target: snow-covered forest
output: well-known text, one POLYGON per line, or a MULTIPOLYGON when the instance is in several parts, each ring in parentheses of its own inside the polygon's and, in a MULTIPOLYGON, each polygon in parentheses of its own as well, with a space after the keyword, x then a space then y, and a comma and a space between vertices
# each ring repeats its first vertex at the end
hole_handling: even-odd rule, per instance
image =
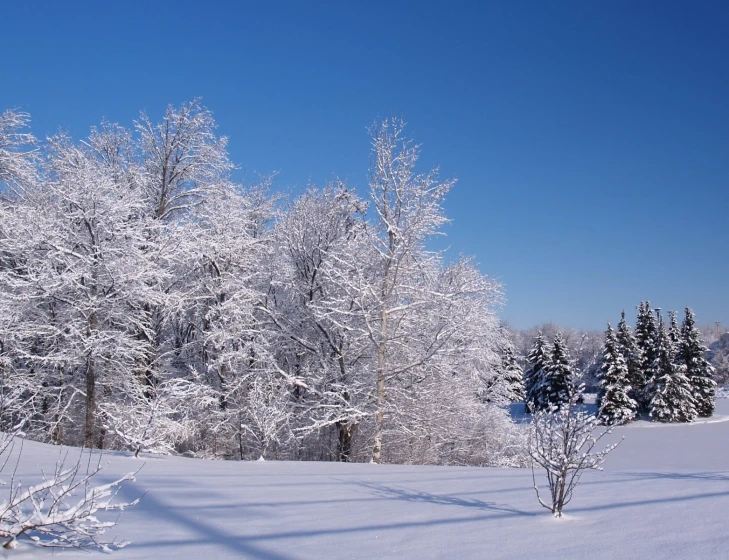
POLYGON ((609 323, 604 336, 584 333, 579 337, 579 359, 573 359, 564 335, 557 329, 552 344, 541 330, 537 331, 531 347, 525 357, 523 388, 526 412, 546 410, 568 403, 575 393, 584 392, 585 380, 594 385, 598 409, 598 415, 604 423, 610 425, 628 423, 644 413, 657 420, 668 422, 689 422, 699 417, 711 417, 715 409, 716 391, 715 369, 708 357, 721 356, 720 348, 711 354, 703 343, 703 337, 692 310, 686 307, 684 320, 679 327, 676 312, 669 312, 669 327, 665 324, 659 308, 652 309, 649 301, 638 304, 635 331, 628 325, 624 310, 615 331, 609 323), (593 344, 584 344, 590 339, 603 341, 598 351, 593 344))
POLYGON ((28 133, 29 115, 8 109, 0 120, 0 428, 22 423, 27 437, 55 444, 221 458, 256 458, 490 465, 520 464, 522 436, 499 405, 519 397, 513 344, 496 316, 503 294, 499 283, 483 275, 469 258, 455 259, 428 249, 427 241, 448 221, 441 204, 454 181, 440 179, 435 170, 417 170, 418 147, 405 136, 402 123, 388 120, 372 126, 368 197, 363 198, 340 182, 311 189, 289 201, 271 191, 269 178, 248 185, 234 183, 225 138, 217 135, 213 115, 197 101, 169 108, 159 121, 142 114, 129 128, 105 121, 82 140, 59 134, 41 142, 28 133))

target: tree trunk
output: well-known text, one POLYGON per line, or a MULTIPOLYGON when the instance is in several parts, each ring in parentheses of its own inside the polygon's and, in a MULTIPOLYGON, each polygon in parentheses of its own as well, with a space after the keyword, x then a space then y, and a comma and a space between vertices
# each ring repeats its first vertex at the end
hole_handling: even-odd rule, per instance
POLYGON ((242 414, 239 408, 238 415, 238 428, 237 433, 238 437, 239 455, 239 459, 242 461, 244 458, 243 433, 242 435, 242 414))
POLYGON ((338 439, 337 460, 340 462, 350 462, 351 460, 352 446, 355 433, 358 427, 358 423, 338 422, 336 423, 339 432, 338 439))
POLYGON ((381 463, 381 456, 383 436, 385 392, 386 343, 387 339, 388 317, 387 303, 390 290, 390 278, 392 261, 395 250, 395 238, 391 230, 388 234, 389 240, 389 249, 385 263, 380 298, 381 310, 380 337, 377 347, 377 372, 376 395, 376 413, 375 417, 376 423, 375 440, 372 461, 377 464, 381 463))
POLYGON ((95 391, 96 374, 95 359, 92 354, 87 357, 86 380, 86 400, 85 423, 85 427, 84 446, 90 449, 94 447, 95 439, 96 396, 95 391))
POLYGON ((377 354, 377 373, 376 396, 376 413, 375 418, 376 422, 375 439, 372 461, 375 463, 381 463, 381 458, 383 435, 385 398, 385 344, 387 329, 387 312, 383 308, 381 323, 381 338, 377 354))

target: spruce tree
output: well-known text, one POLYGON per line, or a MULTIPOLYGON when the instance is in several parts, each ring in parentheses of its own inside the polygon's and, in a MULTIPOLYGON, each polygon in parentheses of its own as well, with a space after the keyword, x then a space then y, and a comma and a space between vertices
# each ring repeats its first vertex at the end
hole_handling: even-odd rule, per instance
POLYGON ((635 397, 642 409, 648 409, 650 401, 652 396, 651 391, 652 384, 651 375, 652 367, 657 357, 656 338, 656 324, 652 309, 651 310, 649 301, 639 303, 636 323, 635 336, 638 348, 640 352, 640 368, 643 378, 643 386, 641 391, 636 393, 635 397))
POLYGON ((603 354, 604 359, 601 368, 599 379, 600 389, 598 394, 599 410, 598 414, 603 423, 609 425, 624 424, 635 418, 638 406, 636 401, 630 397, 629 370, 617 337, 610 324, 608 323, 603 354))
POLYGON ((679 361, 686 369, 686 373, 691 385, 698 415, 702 417, 708 417, 712 415, 715 407, 716 389, 716 384, 713 378, 714 368, 705 357, 707 349, 701 342, 699 331, 696 326, 694 315, 691 308, 685 307, 685 317, 682 323, 679 346, 679 361))
POLYGON ((650 415, 655 419, 666 422, 688 422, 694 420, 697 414, 690 381, 686 374, 686 366, 677 362, 673 345, 663 322, 660 320, 657 333, 657 356, 651 368, 651 388, 650 415))
POLYGON ((677 315, 676 311, 670 311, 669 314, 670 320, 668 334, 669 339, 671 343, 674 347, 674 353, 678 355, 678 350, 680 345, 681 339, 681 330, 677 322, 677 315))
POLYGON ((625 320, 625 312, 621 311, 621 319, 617 327, 616 338, 622 355, 627 366, 628 372, 627 383, 630 387, 629 396, 635 401, 638 407, 644 393, 646 382, 645 376, 641 364, 641 351, 630 327, 625 320))
POLYGON ((508 341, 502 349, 501 362, 501 375, 506 398, 511 402, 521 402, 524 398, 524 384, 521 367, 518 365, 513 347, 508 341))
POLYGON ((574 375, 568 350, 561 333, 557 333, 555 337, 549 361, 545 368, 545 372, 543 383, 542 393, 544 397, 546 406, 555 406, 560 409, 565 403, 569 402, 573 387, 574 381, 574 375))
POLYGON ((534 344, 527 358, 529 364, 524 376, 525 406, 525 411, 529 413, 534 411, 543 409, 545 405, 545 401, 543 397, 543 380, 546 365, 550 362, 545 341, 542 332, 540 331, 534 341, 534 344))

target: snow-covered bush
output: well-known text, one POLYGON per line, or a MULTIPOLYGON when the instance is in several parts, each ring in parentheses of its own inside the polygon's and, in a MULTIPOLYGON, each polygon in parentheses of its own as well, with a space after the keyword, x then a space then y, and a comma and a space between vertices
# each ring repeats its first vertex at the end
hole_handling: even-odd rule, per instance
POLYGON ((136 458, 141 451, 162 454, 174 454, 179 444, 189 438, 194 431, 200 416, 194 412, 213 407, 217 402, 215 393, 204 385, 187 379, 173 379, 161 383, 155 387, 144 387, 137 384, 131 386, 127 394, 128 401, 104 403, 100 406, 103 425, 118 442, 118 446, 134 452, 136 458))
POLYGON ((600 420, 594 415, 586 412, 578 407, 579 391, 573 391, 568 402, 559 407, 555 406, 551 409, 537 411, 533 414, 531 428, 529 434, 529 452, 535 492, 540 505, 550 510, 555 517, 561 517, 563 507, 569 503, 584 471, 589 470, 601 470, 601 465, 609 454, 619 443, 613 444, 600 451, 593 451, 601 438, 610 433, 610 429, 598 430, 600 420), (536 481, 535 465, 544 469, 551 498, 546 502, 542 500, 536 481))

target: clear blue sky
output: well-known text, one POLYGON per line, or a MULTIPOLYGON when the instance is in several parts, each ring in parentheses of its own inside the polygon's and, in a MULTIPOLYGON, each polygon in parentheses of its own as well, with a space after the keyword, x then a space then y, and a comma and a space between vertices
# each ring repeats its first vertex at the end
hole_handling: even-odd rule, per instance
POLYGON ((667 310, 692 305, 700 323, 729 322, 729 2, 565 1, 527 2, 130 2, 5 2, 0 15, 0 110, 17 107, 32 113, 34 133, 42 137, 63 128, 80 138, 104 118, 129 126, 142 108, 157 120, 168 103, 178 104, 199 96, 214 113, 243 178, 279 170, 277 188, 291 191, 339 177, 365 192, 369 144, 366 129, 377 117, 404 117, 411 136, 421 145, 424 168, 440 164, 442 175, 459 179, 445 206, 452 220, 446 241, 454 251, 474 255, 484 271, 505 283, 508 302, 501 315, 517 328, 549 320, 577 328, 603 328, 606 321, 616 322, 623 307, 632 318, 635 305, 643 298, 667 310))

